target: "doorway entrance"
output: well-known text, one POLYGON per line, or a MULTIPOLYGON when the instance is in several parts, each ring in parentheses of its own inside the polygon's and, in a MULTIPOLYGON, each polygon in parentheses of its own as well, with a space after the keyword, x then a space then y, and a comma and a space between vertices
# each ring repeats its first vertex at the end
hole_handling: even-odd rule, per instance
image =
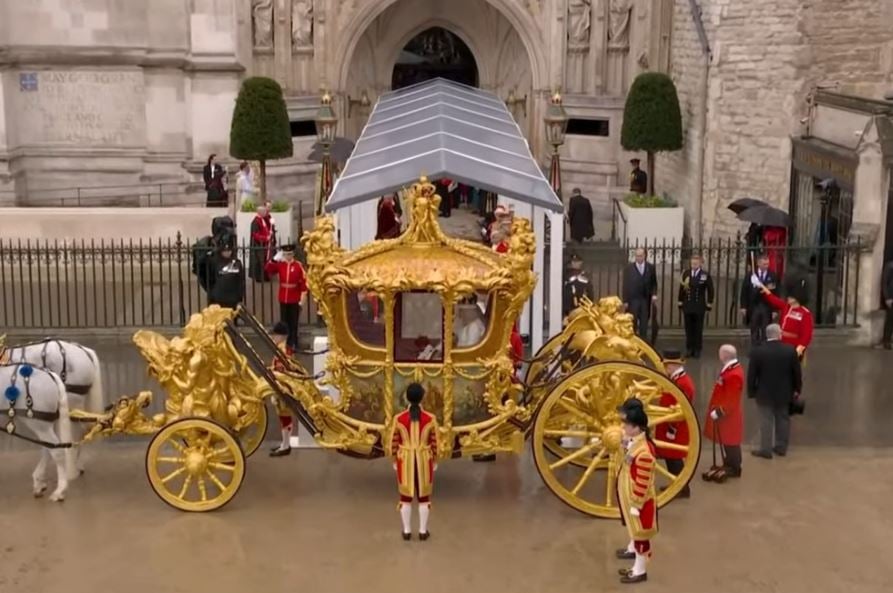
POLYGON ((432 27, 418 34, 408 42, 401 52, 393 69, 391 85, 394 90, 438 77, 475 87, 479 84, 477 64, 472 53, 466 44, 457 36, 448 30, 441 27, 432 27))

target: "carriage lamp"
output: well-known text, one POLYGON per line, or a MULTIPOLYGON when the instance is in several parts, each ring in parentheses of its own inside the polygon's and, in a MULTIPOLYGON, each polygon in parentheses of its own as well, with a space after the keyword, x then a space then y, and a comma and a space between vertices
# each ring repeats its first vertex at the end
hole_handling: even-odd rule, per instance
POLYGON ((508 97, 505 99, 505 103, 513 116, 517 118, 517 109, 520 105, 524 117, 526 118, 527 114, 527 97, 526 93, 523 97, 516 97, 515 88, 512 88, 509 93, 508 97))
POLYGON ((331 150, 334 143, 338 119, 332 107, 332 95, 326 90, 322 95, 320 106, 317 112, 315 120, 318 140, 323 149, 322 169, 320 179, 319 196, 316 209, 316 214, 321 215, 331 192, 333 184, 333 168, 331 156, 331 150))
POLYGON ((364 89, 362 91, 359 99, 351 97, 352 96, 348 95, 348 118, 352 118, 352 113, 355 106, 359 108, 366 109, 371 105, 371 101, 369 97, 368 92, 364 89))
POLYGON ((556 90, 552 97, 544 119, 546 130, 546 138, 553 148, 550 167, 550 183, 557 197, 562 200, 559 147, 564 143, 568 121, 568 116, 563 106, 560 91, 556 90))

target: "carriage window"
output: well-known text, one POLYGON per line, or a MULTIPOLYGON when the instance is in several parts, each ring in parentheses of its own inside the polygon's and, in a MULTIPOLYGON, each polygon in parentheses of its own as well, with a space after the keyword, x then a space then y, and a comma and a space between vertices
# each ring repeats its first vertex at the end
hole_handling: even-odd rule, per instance
POLYGON ((380 348, 385 346, 384 309, 383 302, 374 291, 361 289, 345 293, 347 315, 349 328, 357 340, 367 345, 380 348))
POLYGON ((489 299, 487 294, 478 294, 464 300, 456 305, 454 313, 454 321, 453 344, 455 348, 459 349, 475 347, 482 342, 487 333, 489 318, 489 299))
POLYGON ((398 295, 395 314, 395 346, 394 357, 396 361, 403 362, 415 361, 442 362, 443 358, 443 305, 439 295, 427 292, 409 292, 398 295))

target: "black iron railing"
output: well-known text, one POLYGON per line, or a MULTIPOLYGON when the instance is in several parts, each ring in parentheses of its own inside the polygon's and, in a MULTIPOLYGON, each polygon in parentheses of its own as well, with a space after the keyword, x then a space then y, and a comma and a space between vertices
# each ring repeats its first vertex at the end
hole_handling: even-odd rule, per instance
MULTIPOLYGON (((0 239, 0 330, 13 329, 178 327, 208 304, 207 296, 193 270, 194 242, 178 236, 167 240, 123 241, 96 240, 71 242, 0 239)), ((658 275, 658 321, 662 328, 681 328, 682 318, 676 306, 680 277, 694 251, 704 255, 704 267, 713 278, 715 293, 713 309, 707 318, 707 328, 743 328, 739 297, 743 283, 749 281, 751 252, 742 241, 733 238, 712 240, 700 245, 644 245, 658 275)), ((859 254, 865 251, 860 243, 814 247, 787 247, 774 249, 775 259, 784 263, 782 283, 792 275, 807 280, 809 304, 820 326, 855 326, 860 279, 859 254)), ((567 244, 566 259, 574 252, 579 255, 597 296, 622 295, 622 275, 637 245, 587 244, 567 244)), ((245 305, 266 325, 278 320, 277 282, 256 282, 247 277, 245 305)), ((303 324, 316 323, 316 308, 310 296, 300 318, 303 324)), ((242 244, 237 251, 246 269, 249 265, 252 247, 242 244)), ((548 261, 542 277, 549 278, 548 261)))

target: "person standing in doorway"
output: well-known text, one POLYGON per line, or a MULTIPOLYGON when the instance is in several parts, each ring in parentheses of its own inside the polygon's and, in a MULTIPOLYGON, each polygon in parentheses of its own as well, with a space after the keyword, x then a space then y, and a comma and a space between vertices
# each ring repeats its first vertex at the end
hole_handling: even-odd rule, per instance
POLYGON ((630 174, 630 192, 638 194, 648 194, 648 174, 640 168, 640 159, 634 157, 630 162, 633 168, 630 174))
POLYGON ((569 203, 567 216, 570 228, 570 233, 572 241, 580 243, 594 236, 593 213, 592 207, 590 202, 581 192, 580 188, 574 188, 569 203))
MULTIPOLYGON (((766 326, 771 322, 771 307, 762 296, 762 290, 747 278, 742 284, 740 296, 740 311, 750 328, 751 348, 766 342, 766 326)), ((756 260, 757 268, 754 272, 762 285, 774 292, 777 288, 777 277, 770 269, 770 261, 768 256, 760 255, 756 260)))
POLYGON ((623 299, 626 310, 634 316, 636 321, 636 332, 643 339, 647 341, 649 322, 652 308, 657 302, 657 287, 656 271, 654 265, 647 261, 647 251, 643 248, 637 248, 635 252, 635 261, 627 265, 624 272, 623 285, 623 299))
POLYGON ((766 327, 766 342, 751 351, 748 373, 748 397, 756 400, 760 421, 760 448, 751 452, 754 456, 771 460, 774 454, 785 457, 788 449, 790 434, 790 405, 798 398, 802 388, 801 365, 795 347, 781 341, 782 330, 778 324, 772 324, 766 327))
POLYGON ((400 226, 401 222, 399 217, 396 212, 394 198, 391 196, 385 196, 380 201, 378 208, 376 236, 376 240, 397 238, 400 234, 401 230, 400 226))
POLYGON ((739 363, 735 347, 729 344, 723 344, 719 350, 719 361, 723 365, 713 389, 707 411, 704 435, 722 447, 724 466, 711 468, 703 477, 708 481, 723 482, 727 478, 737 478, 741 476, 742 470, 741 444, 743 437, 743 422, 742 397, 744 386, 744 373, 739 363))
POLYGON ((563 317, 567 317, 570 312, 577 308, 584 297, 592 301, 594 300, 593 288, 589 280, 583 270, 583 262, 575 253, 571 258, 569 266, 570 270, 569 276, 564 285, 563 292, 563 317))
MULTIPOLYGON (((684 394, 690 403, 694 404, 695 386, 691 377, 686 373, 682 356, 678 350, 665 350, 662 354, 663 364, 670 379, 684 394)), ((666 422, 657 426, 655 432, 655 439, 662 442, 667 442, 683 446, 688 446, 690 442, 690 436, 686 422, 666 422)), ((658 456, 665 460, 667 469, 671 474, 678 476, 683 470, 686 453, 673 449, 658 447, 657 452, 658 456)), ((659 401, 659 406, 666 407, 674 406, 676 399, 672 394, 664 393, 659 401)), ((690 486, 686 485, 680 492, 678 496, 684 498, 690 498, 690 486)))
POLYGON ((216 162, 216 154, 211 154, 203 170, 203 179, 205 184, 206 194, 206 207, 216 207, 227 206, 227 196, 225 186, 225 172, 222 166, 216 162))
POLYGON ((882 295, 885 311, 885 318, 882 342, 882 347, 887 350, 891 350, 891 341, 893 341, 893 259, 885 264, 882 275, 882 295))
POLYGON ((278 295, 280 306, 281 321, 288 327, 288 336, 286 344, 293 352, 298 349, 298 325, 301 307, 303 306, 307 289, 306 278, 303 267, 295 258, 295 247, 292 243, 283 246, 281 251, 277 253, 273 260, 267 263, 264 270, 270 277, 278 276, 280 284, 278 295))
POLYGON ((686 339, 686 345, 687 355, 693 358, 699 358, 702 349, 704 322, 707 311, 711 311, 714 298, 714 287, 712 278, 702 266, 702 257, 695 253, 690 260, 690 269, 685 271, 682 276, 678 293, 678 305, 683 315, 686 339))

